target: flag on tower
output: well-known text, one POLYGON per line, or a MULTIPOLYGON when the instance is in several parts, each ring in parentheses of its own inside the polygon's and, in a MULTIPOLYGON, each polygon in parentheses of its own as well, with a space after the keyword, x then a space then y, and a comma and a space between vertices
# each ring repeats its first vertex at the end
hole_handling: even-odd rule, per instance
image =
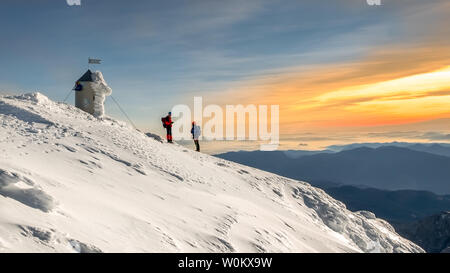
POLYGON ((101 59, 95 59, 89 58, 88 61, 89 64, 101 64, 101 59))

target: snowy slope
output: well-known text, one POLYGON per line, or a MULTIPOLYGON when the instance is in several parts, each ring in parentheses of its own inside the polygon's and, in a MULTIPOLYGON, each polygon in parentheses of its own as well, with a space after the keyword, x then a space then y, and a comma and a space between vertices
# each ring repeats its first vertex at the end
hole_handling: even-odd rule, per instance
POLYGON ((347 210, 343 204, 333 199, 322 191, 307 184, 192 151, 175 144, 161 143, 129 127, 124 123, 109 118, 97 119, 67 104, 53 102, 39 92, 15 97, 0 97, 0 252, 259 252, 419 252, 423 250, 395 233, 390 225, 367 212, 353 213, 347 210))

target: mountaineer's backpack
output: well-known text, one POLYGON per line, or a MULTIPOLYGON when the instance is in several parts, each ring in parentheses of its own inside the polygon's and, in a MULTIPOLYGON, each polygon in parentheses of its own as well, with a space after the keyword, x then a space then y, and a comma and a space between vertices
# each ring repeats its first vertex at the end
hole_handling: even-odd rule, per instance
POLYGON ((167 121, 166 117, 162 117, 161 120, 164 128, 166 128, 167 127, 166 122, 167 121))

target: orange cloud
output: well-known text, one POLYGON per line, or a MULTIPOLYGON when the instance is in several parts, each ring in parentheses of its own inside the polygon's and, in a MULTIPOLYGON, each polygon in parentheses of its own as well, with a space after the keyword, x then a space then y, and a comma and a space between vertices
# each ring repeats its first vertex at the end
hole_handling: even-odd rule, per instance
POLYGON ((312 67, 306 73, 304 68, 298 72, 294 71, 265 78, 256 79, 245 83, 239 88, 227 94, 226 102, 230 97, 243 103, 270 104, 280 104, 281 127, 287 134, 300 130, 320 129, 331 126, 337 127, 368 126, 414 122, 435 118, 450 117, 450 70, 448 66, 450 59, 450 50, 446 47, 432 46, 426 47, 420 47, 384 49, 375 50, 367 59, 357 62, 312 67))

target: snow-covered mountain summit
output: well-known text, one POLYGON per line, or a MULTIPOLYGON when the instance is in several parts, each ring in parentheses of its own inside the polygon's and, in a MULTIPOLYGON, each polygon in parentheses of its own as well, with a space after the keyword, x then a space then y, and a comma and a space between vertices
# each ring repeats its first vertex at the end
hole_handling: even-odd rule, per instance
POLYGON ((389 224, 368 212, 352 213, 340 202, 333 199, 322 191, 307 184, 189 150, 181 146, 162 143, 129 127, 124 123, 106 117, 98 119, 70 105, 53 102, 39 92, 18 96, 0 96, 0 252, 243 252, 423 252, 421 248, 400 237, 389 224))

